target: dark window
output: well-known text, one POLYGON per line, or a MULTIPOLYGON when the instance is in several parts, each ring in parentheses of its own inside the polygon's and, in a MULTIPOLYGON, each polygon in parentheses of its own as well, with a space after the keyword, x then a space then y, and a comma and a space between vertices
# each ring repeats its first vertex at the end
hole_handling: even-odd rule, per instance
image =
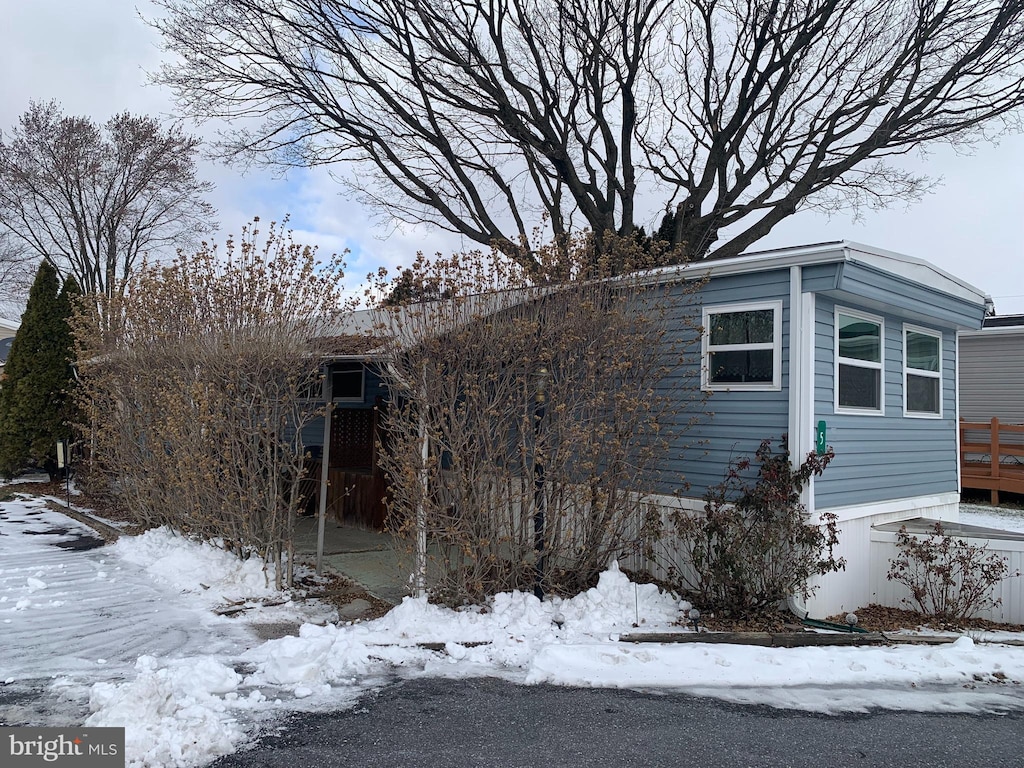
POLYGON ((751 350, 749 351, 722 351, 709 353, 709 380, 713 383, 739 383, 743 382, 772 384, 774 369, 772 350, 751 350))
POLYGON ((780 386, 779 371, 780 340, 777 336, 780 306, 762 306, 746 307, 738 306, 706 309, 704 319, 706 333, 705 386, 724 385, 750 385, 749 389, 766 389, 780 386))
POLYGON ((840 363, 839 370, 840 387, 839 392, 839 405, 843 407, 879 410, 881 406, 880 397, 880 370, 855 366, 840 363))
POLYGON ((364 398, 364 366, 360 363, 345 363, 336 365, 332 371, 332 399, 336 401, 363 402, 364 398))
POLYGON ((941 415, 941 337, 933 334, 905 329, 905 406, 907 413, 925 415, 941 415))

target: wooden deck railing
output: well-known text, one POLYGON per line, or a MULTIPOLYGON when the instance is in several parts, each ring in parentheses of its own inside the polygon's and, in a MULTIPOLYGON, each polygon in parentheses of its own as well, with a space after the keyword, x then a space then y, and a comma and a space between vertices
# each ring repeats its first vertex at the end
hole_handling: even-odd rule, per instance
POLYGON ((960 422, 959 437, 960 441, 961 483, 963 488, 990 490, 992 504, 998 504, 1000 491, 1024 494, 1024 424, 1001 424, 996 417, 989 422, 960 422))

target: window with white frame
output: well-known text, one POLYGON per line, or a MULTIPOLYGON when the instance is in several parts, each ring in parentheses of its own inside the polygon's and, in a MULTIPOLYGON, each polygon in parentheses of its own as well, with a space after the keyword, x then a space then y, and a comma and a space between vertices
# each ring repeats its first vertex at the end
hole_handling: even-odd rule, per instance
POLYGON ((883 319, 844 309, 836 309, 836 410, 863 413, 883 413, 883 368, 884 326, 883 319))
POLYGON ((737 304, 703 308, 703 347, 702 386, 706 389, 729 389, 768 390, 781 388, 781 301, 753 304, 737 304))
POLYGON ((942 355, 941 334, 923 329, 904 325, 904 406, 906 414, 912 416, 941 416, 941 365, 942 355))

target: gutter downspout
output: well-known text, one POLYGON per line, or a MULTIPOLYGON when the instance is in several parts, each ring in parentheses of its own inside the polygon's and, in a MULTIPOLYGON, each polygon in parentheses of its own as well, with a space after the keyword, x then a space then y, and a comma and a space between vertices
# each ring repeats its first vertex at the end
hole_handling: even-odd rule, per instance
MULTIPOLYGON (((814 378, 815 298, 813 293, 804 293, 802 283, 802 266, 795 265, 790 267, 789 324, 789 401, 788 437, 791 462, 798 464, 814 448, 814 378)), ((801 596, 794 594, 786 599, 787 608, 801 620, 809 617, 806 603, 801 596)), ((814 481, 813 476, 801 491, 800 501, 810 517, 814 516, 814 481)))

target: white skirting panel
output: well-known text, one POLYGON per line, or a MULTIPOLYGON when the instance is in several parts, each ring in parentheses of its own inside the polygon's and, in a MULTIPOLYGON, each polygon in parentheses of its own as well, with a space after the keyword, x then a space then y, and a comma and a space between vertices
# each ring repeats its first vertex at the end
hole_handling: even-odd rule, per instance
MULTIPOLYGON (((901 584, 886 579, 890 561, 899 553, 896 544, 897 533, 877 530, 871 532, 872 589, 875 596, 874 602, 888 606, 919 610, 917 604, 910 601, 910 590, 901 584)), ((995 585, 991 596, 1000 602, 997 606, 978 613, 978 617, 992 621, 1024 624, 1024 578, 1012 575, 995 585)), ((993 553, 1005 559, 1009 574, 1024 574, 1024 541, 1007 540, 976 537, 962 537, 968 544, 987 547, 987 552, 993 553)))
POLYGON ((815 581, 816 593, 805 605, 810 618, 821 618, 854 610, 872 603, 885 604, 879 591, 879 568, 884 583, 889 561, 879 564, 872 545, 872 526, 885 523, 922 517, 951 522, 958 521, 959 516, 957 492, 923 497, 894 500, 881 503, 820 510, 836 513, 839 519, 839 543, 835 553, 846 560, 846 570, 823 577, 815 581))

